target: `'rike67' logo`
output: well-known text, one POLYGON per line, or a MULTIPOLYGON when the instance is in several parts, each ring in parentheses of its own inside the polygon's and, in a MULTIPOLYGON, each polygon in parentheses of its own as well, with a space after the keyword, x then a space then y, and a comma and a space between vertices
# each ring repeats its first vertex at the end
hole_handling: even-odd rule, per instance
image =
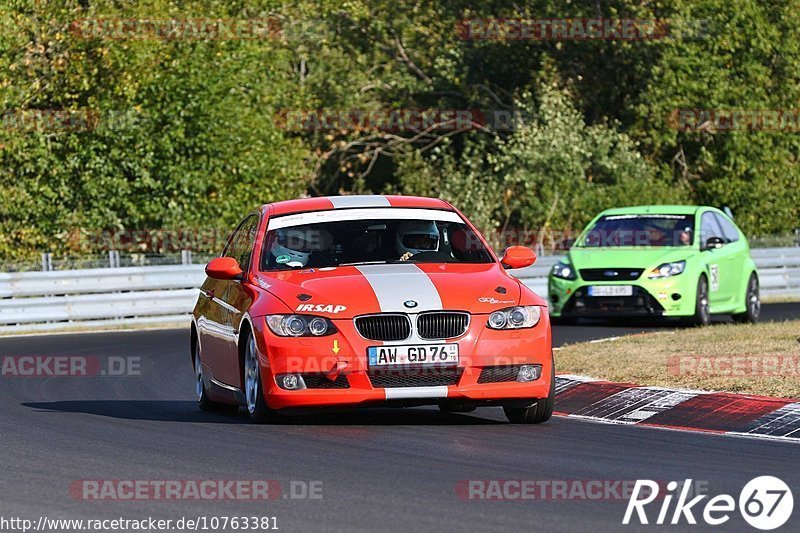
MULTIPOLYGON (((746 522, 755 528, 762 530, 774 530, 787 522, 793 511, 793 495, 788 485, 778 478, 771 476, 760 476, 747 483, 740 493, 738 500, 739 511, 746 522)), ((666 494, 659 495, 660 484, 653 480, 637 480, 628 504, 622 523, 628 525, 635 511, 640 524, 649 524, 645 508, 649 504, 661 496, 663 500, 655 524, 662 525, 667 523, 671 503, 674 496, 678 496, 677 501, 669 523, 675 525, 685 519, 688 524, 697 524, 692 508, 708 496, 703 494, 690 499, 689 491, 693 481, 689 479, 683 483, 680 495, 676 494, 679 484, 675 481, 668 482, 666 494)), ((736 502, 733 496, 722 494, 710 498, 702 508, 702 517, 707 525, 722 525, 730 519, 730 513, 736 510, 736 502)))

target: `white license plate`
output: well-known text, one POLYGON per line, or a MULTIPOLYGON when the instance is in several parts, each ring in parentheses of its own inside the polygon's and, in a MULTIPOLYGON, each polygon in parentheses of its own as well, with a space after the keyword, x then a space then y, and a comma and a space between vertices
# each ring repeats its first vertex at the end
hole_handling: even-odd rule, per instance
POLYGON ((588 296, 631 296, 633 293, 633 286, 629 285, 608 285, 604 286, 588 286, 588 296))
POLYGON ((367 348, 369 367, 379 366, 406 365, 412 364, 421 365, 457 364, 459 360, 458 344, 439 344, 435 345, 414 345, 392 346, 377 346, 367 348))

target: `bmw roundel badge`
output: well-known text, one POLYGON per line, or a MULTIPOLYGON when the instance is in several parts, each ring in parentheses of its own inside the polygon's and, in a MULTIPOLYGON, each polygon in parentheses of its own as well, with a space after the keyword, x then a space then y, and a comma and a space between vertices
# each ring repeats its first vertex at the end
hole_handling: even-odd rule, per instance
POLYGON ((408 300, 404 302, 404 306, 408 308, 415 308, 418 304, 416 301, 412 300, 408 300))

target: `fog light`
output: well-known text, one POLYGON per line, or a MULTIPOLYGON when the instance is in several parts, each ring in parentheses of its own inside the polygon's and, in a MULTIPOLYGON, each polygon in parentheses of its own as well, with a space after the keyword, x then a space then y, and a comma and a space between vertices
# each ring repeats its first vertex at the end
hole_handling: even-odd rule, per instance
POLYGON ((306 388, 304 381, 301 375, 297 374, 285 374, 278 377, 277 382, 280 387, 286 390, 301 390, 306 388))
POLYGON ((517 377, 517 382, 528 382, 537 380, 541 375, 542 369, 542 365, 522 365, 519 370, 517 377))

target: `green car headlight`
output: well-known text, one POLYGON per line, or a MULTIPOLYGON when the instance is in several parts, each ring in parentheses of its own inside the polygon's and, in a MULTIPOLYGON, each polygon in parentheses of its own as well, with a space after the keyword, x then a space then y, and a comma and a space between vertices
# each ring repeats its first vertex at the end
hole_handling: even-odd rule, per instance
POLYGON ((679 275, 685 270, 686 260, 682 261, 666 263, 660 265, 651 271, 648 277, 651 279, 659 279, 679 275))
POLYGON ((556 263, 553 267, 551 274, 555 277, 568 280, 574 280, 578 278, 575 271, 571 264, 561 261, 563 262, 556 263))

